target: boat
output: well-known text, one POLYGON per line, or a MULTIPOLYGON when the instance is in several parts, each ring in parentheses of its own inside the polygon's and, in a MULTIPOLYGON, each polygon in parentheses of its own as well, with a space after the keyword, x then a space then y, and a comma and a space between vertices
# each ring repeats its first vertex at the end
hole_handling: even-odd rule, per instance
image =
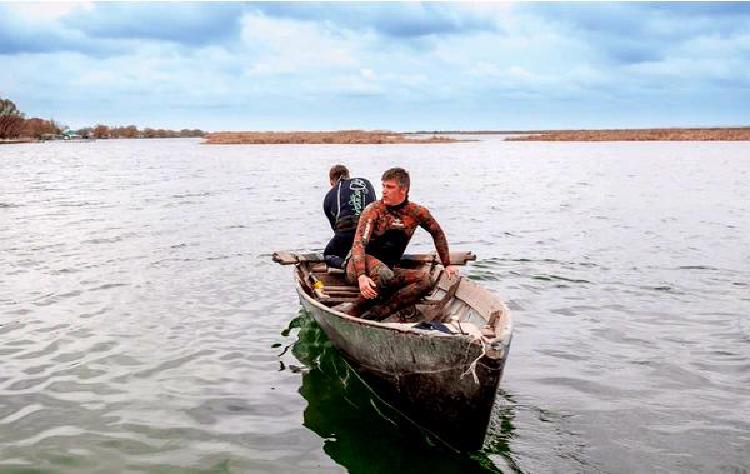
MULTIPOLYGON (((424 430, 431 437, 459 451, 474 451, 482 446, 512 339, 512 321, 507 307, 500 298, 464 276, 448 276, 434 254, 405 255, 399 265, 403 268, 422 268, 428 271, 435 287, 430 294, 408 311, 403 310, 381 321, 365 320, 345 313, 360 294, 357 286, 346 283, 343 270, 328 268, 321 254, 280 251, 273 254, 273 261, 286 265, 294 265, 294 282, 302 305, 377 396, 424 430)), ((457 252, 450 255, 452 265, 463 265, 476 258, 471 252, 457 252)))

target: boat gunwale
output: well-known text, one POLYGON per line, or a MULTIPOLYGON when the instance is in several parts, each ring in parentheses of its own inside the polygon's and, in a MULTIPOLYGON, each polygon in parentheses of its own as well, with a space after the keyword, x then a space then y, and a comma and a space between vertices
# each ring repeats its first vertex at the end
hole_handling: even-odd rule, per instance
MULTIPOLYGON (((452 299, 446 304, 451 305, 455 298, 468 308, 451 306, 448 314, 459 316, 479 332, 459 332, 448 334, 439 331, 414 328, 414 323, 386 323, 357 318, 325 304, 319 299, 324 292, 317 291, 316 281, 322 281, 321 270, 313 271, 313 264, 300 262, 294 268, 294 284, 304 311, 315 320, 334 345, 352 365, 354 374, 368 386, 376 397, 391 406, 413 424, 431 436, 436 441, 457 452, 479 450, 486 437, 487 429, 509 352, 513 329, 511 316, 502 298, 476 282, 464 276, 461 280, 469 284, 463 292, 451 277, 443 276, 441 265, 436 274, 440 277, 429 297, 430 301, 439 301, 451 292, 452 299), (456 354, 457 347, 467 360, 447 359, 435 360, 436 364, 423 358, 405 357, 397 351, 384 351, 382 356, 371 356, 372 351, 362 350, 361 340, 367 331, 381 344, 395 344, 399 348, 417 347, 428 354, 450 352, 456 354), (427 397, 421 387, 433 387, 427 397), (379 395, 377 388, 381 388, 390 399, 379 395), (372 378, 365 379, 360 371, 372 378), (439 401, 454 400, 447 404, 439 401), (478 318, 486 324, 475 322, 478 318), (482 299, 486 295, 489 301, 482 299)), ((324 284, 337 285, 327 278, 324 284)))
MULTIPOLYGON (((477 284, 468 280, 481 291, 486 293, 491 297, 499 302, 502 309, 500 317, 495 326, 495 338, 489 339, 484 336, 480 338, 467 333, 445 333, 441 331, 435 331, 415 328, 413 323, 386 323, 358 318, 327 306, 308 294, 303 287, 300 275, 303 266, 312 274, 310 266, 306 261, 295 264, 294 278, 296 290, 300 296, 325 313, 329 313, 349 322, 378 329, 384 329, 421 336, 438 337, 457 337, 461 339, 465 339, 467 343, 486 346, 509 346, 513 331, 512 320, 508 315, 508 310, 503 300, 477 284)), ((472 305, 458 297, 466 305, 476 310, 472 305)))

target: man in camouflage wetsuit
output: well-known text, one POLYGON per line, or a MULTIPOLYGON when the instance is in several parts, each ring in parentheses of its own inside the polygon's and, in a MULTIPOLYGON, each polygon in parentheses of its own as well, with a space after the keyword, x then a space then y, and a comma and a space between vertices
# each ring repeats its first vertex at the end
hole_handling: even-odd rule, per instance
POLYGON ((367 206, 360 217, 346 271, 347 282, 359 285, 360 297, 351 310, 350 315, 372 319, 381 320, 401 309, 416 303, 432 288, 428 270, 403 269, 396 267, 418 225, 431 233, 438 254, 447 274, 451 276, 458 273, 456 268, 450 265, 449 248, 445 235, 440 226, 425 207, 408 201, 410 182, 409 174, 403 168, 391 168, 382 175, 382 199, 367 206))

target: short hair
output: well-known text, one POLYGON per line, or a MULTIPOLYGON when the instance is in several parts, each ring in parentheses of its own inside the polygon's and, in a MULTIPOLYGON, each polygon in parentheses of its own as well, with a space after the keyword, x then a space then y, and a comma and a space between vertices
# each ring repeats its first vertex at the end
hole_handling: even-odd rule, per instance
POLYGON ((397 184, 399 186, 409 192, 410 186, 410 179, 409 174, 406 170, 402 168, 397 167, 386 170, 383 174, 381 180, 383 181, 390 180, 394 180, 397 184))
POLYGON ((330 168, 329 174, 329 178, 333 183, 337 182, 341 179, 349 179, 349 171, 345 165, 338 164, 330 168))

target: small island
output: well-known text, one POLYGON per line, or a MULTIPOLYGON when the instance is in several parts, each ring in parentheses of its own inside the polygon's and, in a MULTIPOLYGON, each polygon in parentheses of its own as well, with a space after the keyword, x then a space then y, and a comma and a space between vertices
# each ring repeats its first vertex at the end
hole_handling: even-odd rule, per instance
POLYGON ((249 144, 253 145, 268 144, 413 144, 436 143, 452 143, 460 140, 434 134, 427 137, 409 136, 403 133, 379 130, 374 131, 352 130, 342 130, 324 132, 320 131, 272 132, 268 131, 264 132, 251 131, 243 132, 219 132, 206 134, 204 144, 249 144))

